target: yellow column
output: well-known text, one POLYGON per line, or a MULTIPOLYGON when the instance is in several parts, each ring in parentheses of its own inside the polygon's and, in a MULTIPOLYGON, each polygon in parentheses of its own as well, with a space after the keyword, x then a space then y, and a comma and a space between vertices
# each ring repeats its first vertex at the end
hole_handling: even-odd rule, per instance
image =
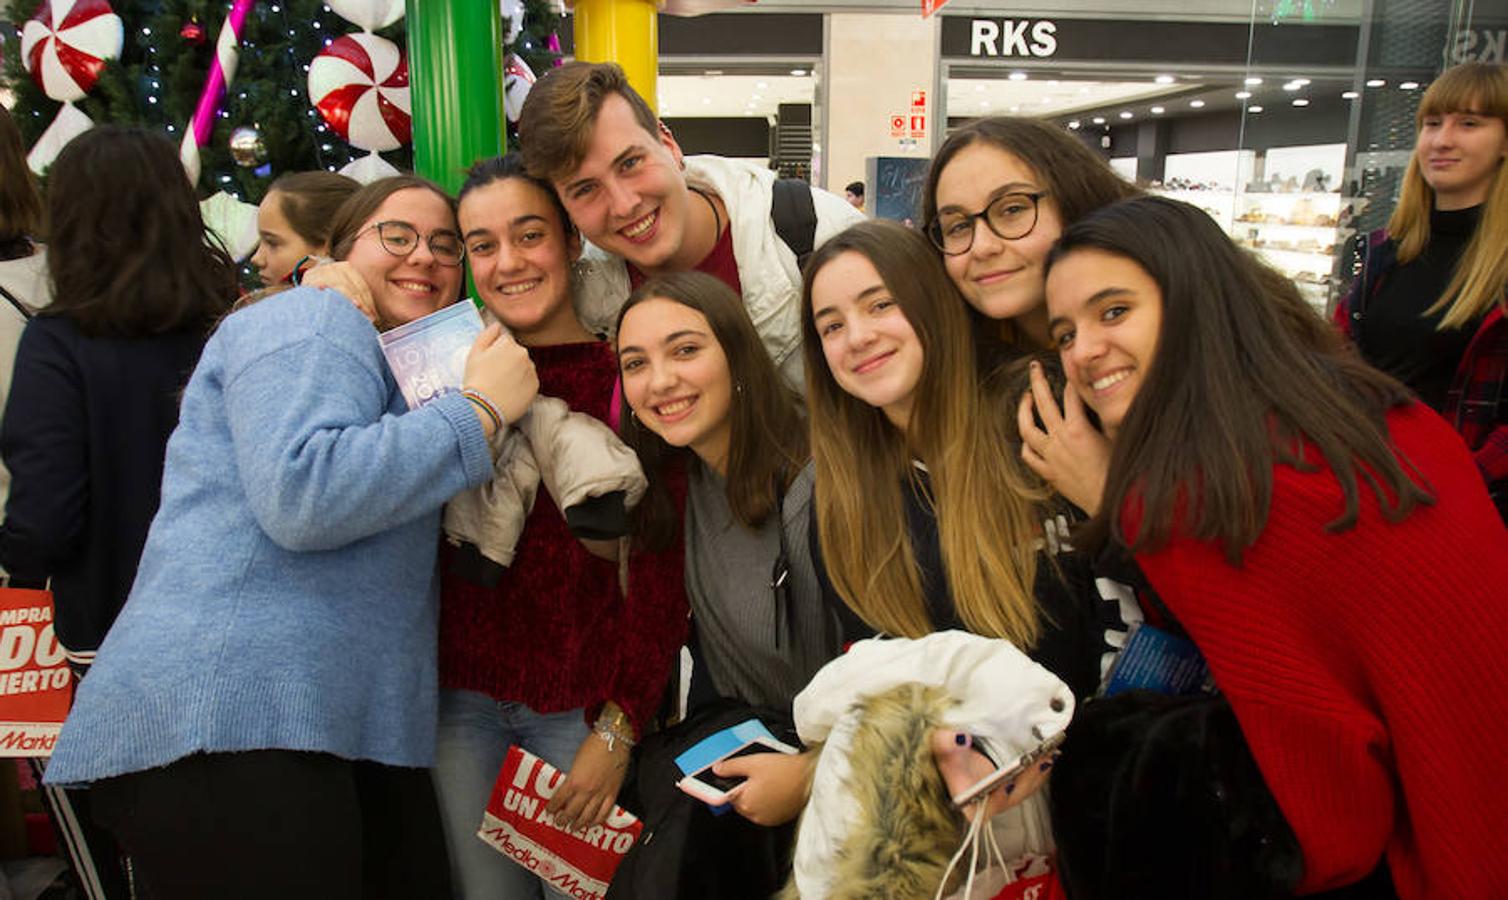
POLYGON ((657 76, 658 56, 656 16, 659 4, 656 0, 574 0, 574 58, 590 62, 616 62, 624 69, 630 84, 657 113, 657 76))

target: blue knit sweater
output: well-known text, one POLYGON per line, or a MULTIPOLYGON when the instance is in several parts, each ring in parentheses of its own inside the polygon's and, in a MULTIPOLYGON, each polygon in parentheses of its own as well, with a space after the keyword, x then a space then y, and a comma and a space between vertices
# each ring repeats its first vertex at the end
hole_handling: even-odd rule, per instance
POLYGON ((436 714, 436 557, 440 506, 454 494, 489 479, 493 468, 483 432, 469 401, 452 394, 409 413, 380 352, 373 329, 347 301, 332 292, 301 288, 277 295, 228 318, 210 340, 185 393, 178 427, 169 440, 160 511, 153 523, 131 595, 81 686, 46 773, 50 784, 76 784, 161 766, 192 753, 272 749, 308 750, 399 766, 432 765, 436 714))

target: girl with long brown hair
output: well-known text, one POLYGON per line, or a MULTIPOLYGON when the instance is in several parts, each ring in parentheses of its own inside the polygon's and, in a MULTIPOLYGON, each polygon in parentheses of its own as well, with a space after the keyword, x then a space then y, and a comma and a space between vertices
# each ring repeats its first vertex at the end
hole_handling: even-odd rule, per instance
POLYGON ((1404 176, 1400 198, 1386 229, 1373 233, 1365 244, 1362 269, 1349 297, 1336 309, 1336 322, 1357 344, 1365 360, 1394 376, 1453 424, 1470 445, 1501 513, 1508 518, 1508 309, 1508 187, 1504 161, 1508 156, 1508 65, 1469 62, 1447 70, 1428 87, 1416 112, 1417 143, 1404 176))
MULTIPOLYGON (((1236 246, 1196 207, 1161 198, 1140 198, 1107 208, 1068 228, 1048 264, 1049 327, 1067 373, 1113 444, 1097 534, 1133 554, 1162 602, 1160 620, 1187 633, 1203 656, 1302 855, 1301 865, 1275 889, 1308 893, 1358 882, 1385 856, 1398 897, 1499 896, 1508 888, 1508 863, 1498 851, 1508 807, 1495 773, 1508 750, 1508 679, 1500 663, 1500 637, 1508 628, 1508 535, 1489 501, 1471 456, 1446 424, 1397 381, 1363 364, 1302 300, 1295 287, 1236 246)), ((1076 778, 1104 776, 1074 767, 1094 745, 1077 744, 1071 727, 1054 796, 1113 802, 1109 791, 1065 791, 1076 778)), ((1226 861, 1197 859, 1197 849, 1170 867, 1187 871, 1231 871, 1226 861)), ((1074 727, 1109 714, 1123 697, 1087 704, 1074 727)), ((1137 823, 1157 819, 1145 809, 1111 836, 1134 842, 1137 823)), ((1228 810, 1216 832, 1240 826, 1232 792, 1221 789, 1228 810)), ((1091 840, 1087 861, 1129 858, 1091 840)), ((1028 443, 1055 440, 1051 425, 1027 432, 1028 443)), ((1228 758, 1231 746, 1208 751, 1228 758)))

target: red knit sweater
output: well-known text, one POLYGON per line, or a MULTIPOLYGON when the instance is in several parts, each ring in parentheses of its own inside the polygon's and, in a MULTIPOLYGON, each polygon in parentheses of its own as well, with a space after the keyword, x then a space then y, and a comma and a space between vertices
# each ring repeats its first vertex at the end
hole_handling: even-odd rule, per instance
POLYGON ((1508 624, 1508 534, 1487 496, 1471 456, 1456 433, 1430 410, 1418 405, 1388 414, 1394 444, 1420 469, 1438 500, 1395 525, 1382 520, 1372 491, 1363 485, 1360 522, 1345 532, 1327 535, 1322 527, 1344 509, 1339 486, 1327 468, 1311 474, 1277 466, 1268 524, 1239 567, 1229 566, 1217 545, 1184 538, 1138 559, 1147 577, 1202 650, 1233 707, 1261 770, 1303 848, 1306 869, 1300 891, 1309 892, 1356 881, 1375 866, 1384 850, 1401 898, 1508 898, 1508 792, 1503 779, 1508 757, 1508 669, 1503 660, 1508 624))
MULTIPOLYGON (((684 551, 680 541, 662 552, 638 554, 630 560, 628 597, 619 590, 617 564, 593 556, 571 533, 549 493, 540 489, 516 549, 516 558, 493 589, 448 574, 449 549, 443 551, 439 665, 442 688, 476 690, 500 700, 521 702, 540 714, 585 707, 589 718, 610 698, 625 710, 639 731, 658 707, 680 644, 685 642, 688 617, 683 575, 684 551)), ((610 344, 593 342, 530 349, 544 395, 560 398, 572 409, 606 420, 618 368, 610 344)))

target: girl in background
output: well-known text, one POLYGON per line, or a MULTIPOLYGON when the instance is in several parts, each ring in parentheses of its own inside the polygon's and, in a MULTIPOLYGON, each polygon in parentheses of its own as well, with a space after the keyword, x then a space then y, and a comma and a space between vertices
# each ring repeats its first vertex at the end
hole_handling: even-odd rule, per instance
POLYGON ((328 256, 331 225, 336 211, 361 186, 355 180, 339 174, 320 170, 282 175, 273 182, 258 209, 258 246, 250 261, 265 288, 288 282, 296 267, 308 256, 328 256))
POLYGON ((1442 414, 1468 442, 1501 514, 1508 518, 1508 321, 1504 315, 1508 290, 1508 183, 1503 161, 1508 155, 1508 66, 1470 62, 1447 70, 1427 89, 1416 112, 1417 143, 1404 177, 1399 202, 1385 230, 1373 233, 1363 248, 1362 271, 1347 299, 1336 310, 1336 323, 1356 342, 1365 360, 1398 379, 1426 404, 1442 414))
MULTIPOLYGON (((492 327, 479 336, 465 363, 465 389, 409 412, 368 322, 352 303, 332 292, 296 287, 255 304, 221 322, 184 394, 164 473, 161 513, 154 522, 131 595, 83 682, 47 770, 51 784, 90 784, 99 820, 118 835, 153 898, 346 898, 450 896, 448 866, 429 770, 434 761, 438 595, 434 560, 441 504, 492 475, 488 436, 519 416, 538 388, 526 351, 492 327)), ((365 186, 346 202, 332 224, 332 252, 366 280, 381 328, 407 323, 457 300, 464 251, 450 198, 422 178, 397 176, 365 186)), ((184 183, 169 147, 160 183, 184 183)))
MULTIPOLYGON (((1358 882, 1385 856, 1398 897, 1496 897, 1508 889, 1508 863, 1498 851, 1508 804, 1494 773, 1508 749, 1508 687, 1498 643, 1507 626, 1508 540, 1468 453, 1447 425, 1396 381, 1358 361, 1288 283, 1241 250, 1198 208, 1162 198, 1141 198, 1110 207, 1067 229, 1048 264, 1049 325, 1069 380, 1094 412, 1113 446, 1097 531, 1133 554, 1171 617, 1201 650, 1302 853, 1302 870, 1276 889, 1308 893, 1358 882)), ((1086 845, 1090 879, 1139 896, 1103 859, 1146 870, 1162 861, 1125 850, 1148 834, 1132 816, 1111 833, 1126 846, 1086 845)), ((1086 752, 1072 730, 1055 781, 1054 801, 1067 795, 1071 778, 1105 776, 1072 768, 1086 752)), ((1227 786, 1219 822, 1191 822, 1186 833, 1235 827, 1247 813, 1227 786)), ((1181 870, 1230 871, 1230 860, 1200 860, 1195 852, 1168 864, 1181 870)), ((1089 704, 1074 725, 1103 712, 1120 697, 1089 704)), ((1159 848, 1176 830, 1165 821, 1151 837, 1159 848)), ((1111 793, 1073 791, 1080 800, 1110 802, 1111 793)), ((1173 897, 1176 876, 1157 883, 1173 897)), ((1052 428, 1027 441, 1052 441, 1052 428)))

